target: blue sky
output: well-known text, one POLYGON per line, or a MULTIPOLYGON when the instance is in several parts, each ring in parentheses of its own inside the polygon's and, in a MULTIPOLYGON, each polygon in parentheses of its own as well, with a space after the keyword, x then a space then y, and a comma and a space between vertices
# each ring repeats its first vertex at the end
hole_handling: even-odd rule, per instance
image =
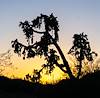
POLYGON ((20 21, 28 20, 30 21, 41 13, 49 15, 49 14, 53 12, 56 17, 57 15, 59 23, 60 27, 59 36, 60 34, 60 45, 64 48, 66 48, 66 53, 72 44, 72 37, 74 33, 77 33, 84 32, 87 34, 90 41, 93 49, 100 53, 100 44, 99 46, 100 38, 100 0, 0 0, 0 47, 1 45, 0 53, 5 51, 11 47, 10 41, 16 38, 17 38, 21 39, 22 33, 21 29, 18 26, 20 21))

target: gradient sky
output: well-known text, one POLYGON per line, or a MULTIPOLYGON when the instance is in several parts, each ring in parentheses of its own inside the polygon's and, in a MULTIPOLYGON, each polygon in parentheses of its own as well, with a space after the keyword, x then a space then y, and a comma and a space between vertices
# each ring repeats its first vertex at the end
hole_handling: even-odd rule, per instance
POLYGON ((88 36, 90 43, 91 41, 91 46, 93 50, 95 50, 99 55, 100 53, 100 0, 0 0, 0 48, 0 53, 4 52, 9 49, 11 49, 11 41, 17 38, 20 40, 24 39, 22 38, 22 34, 23 35, 21 30, 18 26, 20 21, 28 20, 30 21, 41 13, 49 15, 49 14, 54 13, 54 15, 58 17, 58 19, 60 27, 59 36, 60 34, 60 41, 59 43, 61 47, 62 47, 65 52, 66 49, 66 54, 72 45, 72 38, 73 34, 78 33, 85 32, 88 36))

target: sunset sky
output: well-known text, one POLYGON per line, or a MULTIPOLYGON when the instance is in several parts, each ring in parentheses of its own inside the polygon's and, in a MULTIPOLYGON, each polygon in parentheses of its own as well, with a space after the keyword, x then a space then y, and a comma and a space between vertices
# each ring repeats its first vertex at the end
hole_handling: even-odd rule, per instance
MULTIPOLYGON (((59 33, 60 39, 59 43, 63 50, 65 54, 65 56, 70 48, 71 48, 73 39, 72 38, 73 34, 78 33, 85 32, 88 36, 92 49, 98 53, 99 56, 100 52, 100 0, 0 0, 0 48, 0 53, 2 53, 8 50, 9 49, 11 49, 11 41, 17 38, 20 40, 18 41, 23 41, 24 39, 23 34, 21 30, 18 26, 20 21, 28 20, 30 21, 41 13, 49 15, 52 13, 54 13, 54 15, 58 17, 58 18, 60 29, 59 33)), ((32 70, 31 64, 32 66, 36 60, 32 61, 23 61, 20 57, 20 61, 19 59, 16 55, 14 58, 15 59, 14 64, 18 65, 17 67, 21 69, 18 72, 21 74, 23 74, 27 71, 32 70), (15 60, 17 59, 17 61, 15 60), (16 64, 15 62, 16 61, 16 64), (24 66, 25 65, 27 66, 24 66), (21 72, 22 70, 22 73, 21 72)))

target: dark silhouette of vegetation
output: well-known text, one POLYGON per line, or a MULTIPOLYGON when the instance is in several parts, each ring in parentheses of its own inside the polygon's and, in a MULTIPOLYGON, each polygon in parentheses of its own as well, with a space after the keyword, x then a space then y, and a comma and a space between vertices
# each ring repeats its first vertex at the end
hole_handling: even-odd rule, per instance
POLYGON ((100 84, 100 70, 98 69, 94 70, 94 73, 89 73, 79 79, 80 74, 81 76, 81 72, 83 60, 87 59, 88 63, 89 62, 93 61, 95 55, 96 57, 97 55, 96 53, 91 51, 90 44, 87 37, 88 36, 83 33, 77 34, 74 35, 74 39, 72 48, 70 49, 68 53, 74 55, 78 63, 77 67, 78 73, 77 77, 78 79, 75 79, 75 77, 72 73, 68 63, 61 49, 58 44, 59 37, 58 35, 59 27, 57 19, 53 14, 49 15, 49 16, 41 14, 40 16, 39 16, 31 22, 26 21, 24 22, 20 22, 20 25, 19 25, 22 29, 26 37, 27 43, 27 45, 25 45, 19 42, 18 39, 12 41, 12 47, 14 48, 14 52, 18 54, 19 56, 23 55, 23 59, 29 58, 33 58, 36 56, 40 56, 40 57, 44 56, 46 61, 46 63, 42 65, 42 67, 40 70, 36 69, 34 71, 33 77, 28 74, 26 75, 25 80, 17 79, 10 79, 6 77, 2 76, 0 76, 0 98, 59 98, 65 98, 65 96, 71 98, 75 97, 79 98, 84 97, 95 97, 95 98, 100 96, 99 94, 100 84), (58 82, 60 83, 54 84, 48 84, 44 85, 39 83, 39 79, 41 78, 41 73, 43 70, 44 69, 46 70, 46 74, 48 74, 52 73, 56 65, 57 66, 61 69, 61 70, 69 75, 70 79, 65 79, 58 82), (40 39, 34 42, 34 33, 40 34, 40 39), (61 57, 62 61, 64 62, 61 64, 58 63, 61 57), (54 45, 56 49, 53 49, 51 46, 54 45), (60 56, 58 56, 57 52, 58 50, 58 52, 60 56), (33 81, 34 82, 26 81, 29 80, 33 81), (43 30, 44 28, 44 31, 40 31, 43 30), (43 24, 44 22, 44 26, 43 24), (93 55, 94 53, 94 57, 93 55))
POLYGON ((74 55, 77 61, 78 61, 78 65, 76 66, 78 70, 78 74, 77 76, 79 79, 80 74, 81 75, 82 61, 86 59, 91 62, 92 62, 94 58, 93 59, 93 55, 96 56, 97 56, 97 53, 96 53, 92 51, 91 50, 90 44, 88 40, 87 35, 83 33, 79 33, 81 34, 74 34, 73 39, 74 37, 73 45, 71 49, 69 50, 68 54, 70 54, 74 55))
POLYGON ((16 98, 16 97, 20 98, 24 97, 25 98, 43 98, 41 97, 46 98, 62 98, 66 96, 67 97, 75 97, 79 98, 84 97, 93 97, 97 98, 97 97, 99 98, 100 94, 99 96, 100 82, 100 72, 99 70, 94 73, 90 73, 84 76, 80 79, 74 80, 69 79, 60 81, 59 83, 53 85, 51 84, 43 85, 39 83, 34 83, 27 81, 19 79, 10 79, 2 76, 2 78, 0 75, 0 97, 3 98, 16 98))
MULTIPOLYGON (((36 72, 35 76, 31 77, 36 79, 36 81, 41 77, 41 73, 44 68, 48 70, 47 74, 48 73, 51 73, 55 67, 56 66, 58 66, 63 72, 68 73, 68 74, 70 78, 70 79, 74 79, 75 78, 72 73, 68 63, 62 51, 57 42, 58 42, 59 38, 58 33, 59 29, 58 20, 57 22, 57 17, 53 17, 55 16, 52 14, 48 16, 46 15, 41 14, 40 16, 36 16, 38 17, 30 22, 26 21, 22 22, 20 22, 19 26, 21 27, 26 37, 27 43, 27 45, 25 45, 19 42, 18 39, 17 39, 13 41, 12 42, 12 47, 14 48, 14 52, 18 54, 19 55, 23 54, 23 59, 28 58, 34 58, 36 56, 45 56, 45 60, 48 62, 46 64, 42 65, 42 69, 38 71, 38 70, 34 72, 36 72), (40 34, 41 36, 39 40, 39 41, 34 42, 33 40, 34 38, 34 33, 40 34), (56 53, 58 51, 63 62, 63 64, 60 64, 58 63, 59 57, 56 53), (50 47, 52 45, 54 45, 55 46, 57 50, 55 50, 50 47)), ((27 79, 29 77, 30 79, 30 75, 27 75, 27 79)), ((33 80, 35 79, 31 79, 33 80)))
MULTIPOLYGON (((25 44, 19 42, 18 39, 12 41, 12 47, 14 48, 14 52, 18 54, 19 56, 23 55, 23 59, 28 58, 34 58, 36 56, 40 56, 40 57, 44 56, 46 61, 46 64, 43 64, 41 69, 39 70, 35 69, 34 72, 33 76, 31 76, 28 74, 27 74, 25 79, 28 79, 34 82, 39 82, 39 81, 41 77, 41 73, 43 70, 43 69, 47 70, 46 73, 46 74, 50 74, 54 70, 55 66, 59 67, 64 73, 68 73, 70 79, 75 79, 75 76, 73 75, 68 63, 68 62, 63 53, 61 49, 58 44, 59 38, 58 32, 59 30, 59 25, 56 17, 52 14, 48 16, 46 15, 40 14, 42 15, 38 16, 30 22, 26 20, 27 21, 21 22, 20 22, 19 26, 22 28, 23 32, 26 37, 27 43, 27 45, 23 45, 25 44), (34 37, 35 37, 34 35, 35 33, 40 35, 40 39, 35 41, 33 41, 34 37), (63 62, 64 63, 60 64, 57 62, 60 60, 60 56, 63 62), (50 46, 54 45, 56 49, 55 49, 50 46), (58 57, 57 53, 58 51, 59 55, 58 57)), ((92 62, 94 58, 93 57, 93 53, 96 57, 97 55, 97 53, 91 51, 91 48, 86 34, 82 33, 78 34, 74 34, 73 39, 74 37, 73 45, 71 49, 69 50, 68 54, 70 54, 74 55, 78 63, 77 66, 76 65, 78 71, 77 76, 78 80, 81 75, 82 64, 83 60, 87 59, 90 62, 92 62)))

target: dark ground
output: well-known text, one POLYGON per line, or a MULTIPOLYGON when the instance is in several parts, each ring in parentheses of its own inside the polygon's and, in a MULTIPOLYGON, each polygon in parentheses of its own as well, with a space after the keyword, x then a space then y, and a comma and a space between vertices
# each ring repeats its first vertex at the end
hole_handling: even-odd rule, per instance
POLYGON ((83 79, 77 80, 63 80, 58 83, 54 85, 49 85, 51 84, 45 85, 44 85, 37 83, 34 84, 30 82, 23 80, 18 79, 14 79, 12 80, 2 76, 0 76, 0 98, 72 98, 70 97, 75 98, 85 98, 89 97, 100 98, 100 71, 90 74, 87 75, 82 78, 83 79))

